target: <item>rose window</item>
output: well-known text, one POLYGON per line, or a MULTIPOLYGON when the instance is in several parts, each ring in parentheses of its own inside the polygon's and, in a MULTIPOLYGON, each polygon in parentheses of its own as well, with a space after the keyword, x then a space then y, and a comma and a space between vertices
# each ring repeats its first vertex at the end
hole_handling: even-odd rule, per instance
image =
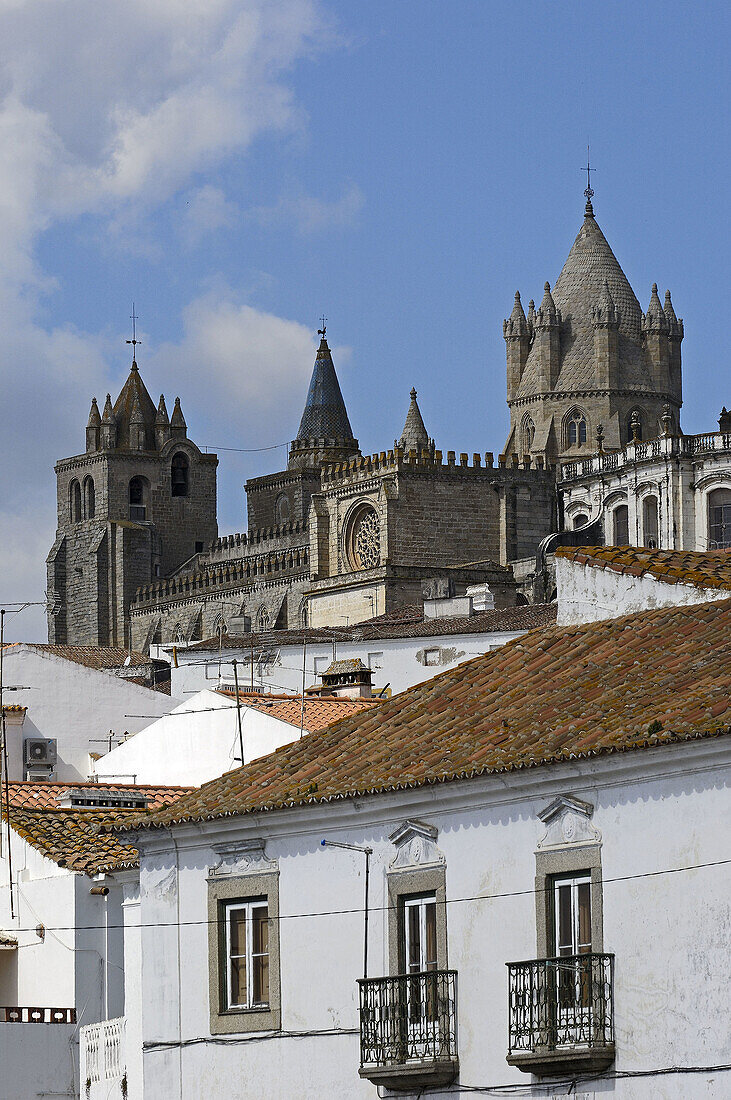
POLYGON ((364 570, 376 567, 380 564, 380 529, 378 515, 374 508, 367 504, 358 509, 351 519, 346 542, 347 556, 352 569, 364 570))

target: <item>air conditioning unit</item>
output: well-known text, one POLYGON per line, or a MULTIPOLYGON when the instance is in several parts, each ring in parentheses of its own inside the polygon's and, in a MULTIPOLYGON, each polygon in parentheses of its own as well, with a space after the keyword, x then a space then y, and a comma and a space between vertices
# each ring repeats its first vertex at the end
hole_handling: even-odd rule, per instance
POLYGON ((26 738, 24 742, 24 761, 26 765, 38 765, 51 766, 56 764, 57 760, 57 743, 55 739, 45 738, 26 738))

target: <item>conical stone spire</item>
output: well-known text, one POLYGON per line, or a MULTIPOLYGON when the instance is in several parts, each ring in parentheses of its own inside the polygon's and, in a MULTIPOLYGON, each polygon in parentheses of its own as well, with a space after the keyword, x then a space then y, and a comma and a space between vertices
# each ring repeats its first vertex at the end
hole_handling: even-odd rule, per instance
POLYGON ((304 409, 296 439, 293 441, 290 453, 290 467, 315 466, 327 461, 337 461, 358 453, 358 443, 353 434, 325 334, 323 329, 304 409))
POLYGON ((522 305, 519 291, 515 291, 515 295, 513 308, 509 318, 503 322, 503 334, 506 338, 510 337, 528 335, 528 326, 522 305))
POLYGON ((107 424, 116 424, 116 418, 113 409, 111 399, 111 395, 107 392, 103 413, 102 423, 107 424))
POLYGON ((651 296, 646 315, 645 313, 643 328, 647 331, 667 331, 667 320, 661 303, 658 294, 657 283, 652 283, 651 296))
POLYGON ((187 434, 187 427, 185 419, 183 415, 179 396, 176 397, 173 412, 170 421, 171 434, 173 438, 185 438, 187 434))
POLYGON ((433 440, 429 439, 417 401, 417 391, 413 387, 410 392, 410 403, 401 437, 397 445, 407 453, 411 450, 415 450, 417 454, 423 451, 433 451, 433 440))
POLYGON ((87 428, 97 428, 101 426, 101 419, 96 398, 92 398, 92 399, 89 417, 87 424, 87 428))
POLYGON ((163 427, 169 425, 169 420, 164 397, 165 396, 161 394, 155 421, 156 426, 163 427))
POLYGON ((550 284, 547 280, 544 285, 544 295, 540 306, 536 315, 536 327, 545 327, 557 325, 557 312, 553 297, 552 297, 550 284))

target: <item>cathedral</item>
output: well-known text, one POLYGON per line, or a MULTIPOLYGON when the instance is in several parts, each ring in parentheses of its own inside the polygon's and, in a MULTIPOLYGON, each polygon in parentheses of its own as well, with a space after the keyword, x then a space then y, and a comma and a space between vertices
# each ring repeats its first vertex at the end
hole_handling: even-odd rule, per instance
POLYGON ((682 321, 676 317, 668 291, 662 303, 654 284, 644 313, 596 220, 588 192, 584 220, 553 289, 547 281, 540 305, 524 309, 518 292, 504 328, 510 432, 502 454, 440 452, 425 426, 413 388, 401 434, 391 450, 365 455, 353 433, 323 328, 299 428, 289 450, 287 469, 247 481, 247 531, 218 536, 216 513, 216 455, 203 453, 189 437, 179 398, 169 417, 163 396, 155 407, 135 363, 115 403, 108 394, 102 413, 93 399, 86 431, 86 452, 56 463, 58 532, 47 561, 49 641, 70 644, 121 645, 146 652, 153 643, 191 641, 218 633, 351 624, 435 597, 491 592, 497 608, 533 598, 536 556, 548 536, 564 528, 564 485, 586 474, 586 502, 573 500, 573 536, 586 527, 594 541, 612 537, 603 527, 604 462, 625 468, 658 455, 642 453, 643 440, 680 439, 682 321))

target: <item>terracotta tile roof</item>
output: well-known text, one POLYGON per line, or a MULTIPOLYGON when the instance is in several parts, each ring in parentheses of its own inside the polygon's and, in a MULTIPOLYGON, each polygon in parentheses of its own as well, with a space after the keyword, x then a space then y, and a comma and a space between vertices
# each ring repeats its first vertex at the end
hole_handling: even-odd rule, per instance
POLYGON ((639 749, 731 732, 731 599, 718 602, 667 608, 574 627, 548 627, 528 634, 382 702, 374 709, 341 721, 213 781, 148 819, 146 826, 202 820, 349 797, 541 765, 586 756, 639 749))
MULTIPOLYGON (((281 630, 241 635, 224 635, 219 643, 218 637, 207 639, 187 647, 187 651, 218 651, 220 645, 224 649, 248 648, 252 645, 259 649, 290 645, 302 645, 304 636, 308 644, 339 642, 377 641, 402 638, 433 637, 442 635, 477 634, 500 632, 527 631, 556 621, 556 603, 510 607, 481 612, 468 617, 458 616, 425 619, 420 608, 399 609, 410 612, 399 619, 396 612, 347 627, 329 628, 308 628, 304 630, 281 630)), ((179 659, 185 651, 178 649, 179 659)))
POLYGON ((79 646, 45 643, 28 643, 32 648, 55 655, 87 667, 97 669, 119 669, 125 666, 125 661, 129 658, 129 665, 133 667, 143 667, 147 669, 153 665, 150 658, 139 652, 126 650, 120 647, 109 647, 79 646))
POLYGON ((183 794, 190 793, 196 788, 171 787, 129 786, 108 784, 10 783, 10 822, 13 829, 31 845, 60 866, 92 875, 111 864, 118 868, 136 866, 137 851, 107 833, 98 832, 100 825, 111 826, 132 817, 140 819, 140 811, 127 809, 60 809, 58 804, 65 793, 72 789, 108 789, 142 792, 150 799, 150 807, 160 808, 174 801, 183 794))
POLYGON ((46 782, 21 781, 8 783, 10 809, 25 809, 29 810, 57 808, 70 790, 81 790, 93 792, 117 791, 142 794, 147 798, 149 810, 156 809, 195 789, 187 786, 166 786, 135 784, 103 783, 46 782))
POLYGON ((698 552, 687 551, 653 550, 628 546, 616 547, 561 547, 556 550, 556 556, 597 568, 610 569, 619 573, 640 576, 647 574, 666 583, 673 584, 677 583, 709 588, 731 589, 731 550, 722 550, 698 552))
MULTIPOLYGON (((311 732, 321 729, 345 717, 356 714, 367 708, 375 705, 377 701, 370 699, 353 699, 330 696, 311 696, 305 695, 303 727, 311 732)), ((298 696, 240 692, 240 697, 243 705, 254 708, 279 720, 298 727, 302 719, 302 697, 298 696)), ((220 693, 235 699, 235 692, 218 688, 220 693)))

